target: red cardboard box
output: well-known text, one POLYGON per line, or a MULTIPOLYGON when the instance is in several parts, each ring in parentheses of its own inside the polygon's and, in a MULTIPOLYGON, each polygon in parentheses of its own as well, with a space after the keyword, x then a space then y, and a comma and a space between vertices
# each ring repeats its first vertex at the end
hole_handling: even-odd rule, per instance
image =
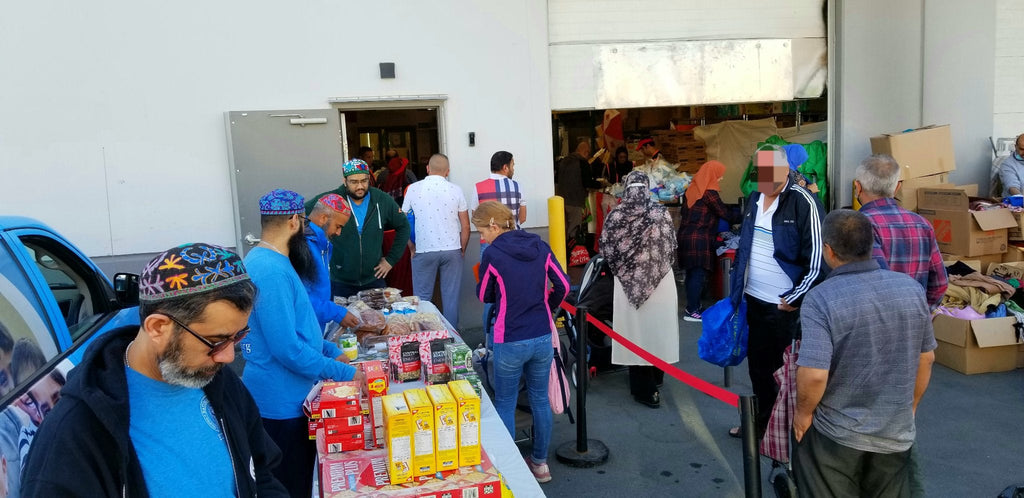
POLYGON ((346 417, 337 417, 320 419, 320 424, 329 434, 340 433, 352 433, 357 432, 362 433, 364 428, 363 421, 363 415, 359 414, 354 416, 346 417))
POLYGON ((361 412, 360 399, 360 387, 356 382, 350 381, 341 382, 327 381, 322 384, 319 396, 314 398, 310 403, 309 411, 311 419, 360 416, 361 412))
POLYGON ((390 485, 387 473, 387 451, 381 449, 341 453, 326 453, 322 444, 318 441, 321 498, 350 498, 361 497, 384 498, 389 497, 422 498, 458 497, 501 498, 501 477, 487 455, 483 453, 481 464, 441 474, 441 477, 408 484, 390 485))
POLYGON ((388 393, 388 375, 382 362, 378 360, 363 363, 362 367, 365 379, 364 392, 369 401, 370 425, 367 429, 366 443, 368 448, 383 446, 383 440, 377 443, 378 435, 383 438, 383 416, 380 398, 388 393), (374 429, 379 427, 379 431, 374 429))
POLYGON ((324 428, 318 429, 317 434, 317 443, 318 447, 322 445, 325 451, 329 454, 345 452, 364 451, 364 436, 362 431, 354 432, 333 432, 327 428, 326 423, 324 428))

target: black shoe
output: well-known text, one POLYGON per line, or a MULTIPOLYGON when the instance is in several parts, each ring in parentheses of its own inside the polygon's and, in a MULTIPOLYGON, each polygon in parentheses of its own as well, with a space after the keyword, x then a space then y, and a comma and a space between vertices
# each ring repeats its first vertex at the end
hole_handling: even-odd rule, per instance
POLYGON ((656 391, 648 397, 638 396, 634 395, 634 399, 639 403, 643 404, 651 408, 655 408, 655 409, 660 407, 660 393, 656 391))

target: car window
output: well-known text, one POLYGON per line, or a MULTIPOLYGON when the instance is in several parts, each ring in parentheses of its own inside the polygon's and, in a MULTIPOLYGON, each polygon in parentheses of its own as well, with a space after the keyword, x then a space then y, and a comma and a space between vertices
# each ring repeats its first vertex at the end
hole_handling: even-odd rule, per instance
POLYGON ((59 349, 45 314, 40 306, 40 300, 23 269, 12 256, 8 247, 0 242, 0 404, 5 405, 9 402, 9 394, 16 388, 24 385, 48 361, 56 357, 59 349))
POLYGON ((97 286, 95 273, 91 269, 82 265, 79 258, 62 245, 50 239, 37 236, 21 236, 20 238, 30 257, 47 283, 48 287, 59 307, 73 342, 78 339, 90 327, 91 319, 107 310, 108 296, 97 286))

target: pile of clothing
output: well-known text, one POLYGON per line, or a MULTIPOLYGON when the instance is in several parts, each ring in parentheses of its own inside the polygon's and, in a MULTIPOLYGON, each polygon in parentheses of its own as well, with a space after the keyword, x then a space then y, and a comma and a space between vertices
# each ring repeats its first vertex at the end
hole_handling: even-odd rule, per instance
MULTIPOLYGON (((692 177, 686 173, 680 173, 669 167, 665 166, 658 166, 649 176, 650 182, 652 186, 651 191, 651 198, 657 201, 669 203, 677 202, 682 197, 692 181, 692 177)), ((625 185, 621 183, 617 183, 607 188, 607 192, 613 195, 617 198, 621 198, 625 190, 625 185)))
POLYGON ((1020 292, 1021 282, 1014 278, 1004 278, 998 275, 984 275, 960 261, 947 267, 948 287, 942 302, 935 312, 966 320, 1007 317, 1016 317, 1018 324, 1017 331, 1024 330, 1024 310, 1019 303, 1024 300, 1024 292, 1020 292))

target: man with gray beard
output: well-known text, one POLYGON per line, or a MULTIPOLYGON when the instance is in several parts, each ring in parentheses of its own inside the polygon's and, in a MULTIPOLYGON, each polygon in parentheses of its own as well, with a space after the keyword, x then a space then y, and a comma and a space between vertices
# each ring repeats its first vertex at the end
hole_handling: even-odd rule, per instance
POLYGON ((273 473, 282 455, 264 430, 256 404, 237 375, 222 367, 234 360, 234 345, 249 333, 248 320, 257 292, 240 258, 231 251, 209 244, 186 244, 164 251, 145 267, 139 279, 140 325, 117 328, 96 339, 68 378, 59 401, 42 421, 23 464, 21 497, 78 496, 286 496, 286 491, 273 473))

